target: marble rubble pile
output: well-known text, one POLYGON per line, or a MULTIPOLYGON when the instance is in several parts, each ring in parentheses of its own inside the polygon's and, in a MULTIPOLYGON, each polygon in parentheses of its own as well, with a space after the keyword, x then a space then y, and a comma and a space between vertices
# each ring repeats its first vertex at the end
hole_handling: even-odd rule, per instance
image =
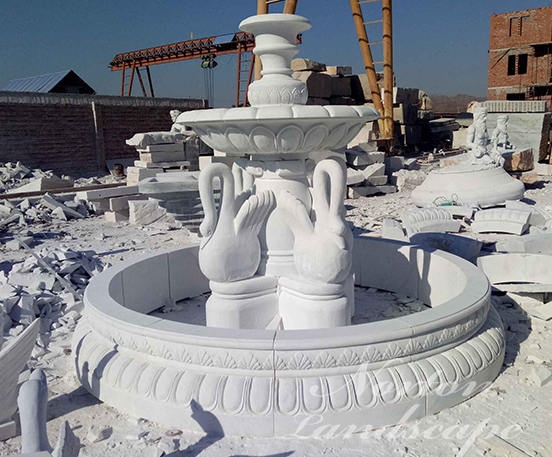
POLYGON ((5 230, 14 225, 24 226, 35 223, 41 223, 50 222, 53 220, 63 220, 80 219, 88 217, 89 214, 95 210, 86 203, 78 198, 64 200, 62 197, 46 194, 39 198, 27 198, 22 200, 16 204, 8 199, 0 203, 0 231, 5 230))
POLYGON ((20 162, 15 163, 11 162, 0 164, 0 193, 7 192, 26 192, 46 190, 60 188, 66 188, 73 187, 74 183, 71 179, 58 177, 51 171, 43 171, 39 169, 32 169, 24 165, 20 162))
POLYGON ((42 249, 35 254, 39 257, 29 256, 24 262, 14 263, 8 274, 0 272, 0 319, 2 323, 4 335, 11 337, 18 335, 38 318, 40 318, 40 335, 33 356, 38 357, 46 353, 52 331, 61 328, 73 329, 83 310, 82 295, 90 279, 108 267, 95 257, 96 253, 92 251, 78 252, 61 248, 54 250, 42 249))

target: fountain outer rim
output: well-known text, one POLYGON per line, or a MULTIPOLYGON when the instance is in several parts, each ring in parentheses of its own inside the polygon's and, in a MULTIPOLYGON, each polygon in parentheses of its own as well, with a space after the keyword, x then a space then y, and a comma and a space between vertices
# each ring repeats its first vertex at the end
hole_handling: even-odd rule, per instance
POLYGON ((347 120, 362 120, 366 122, 375 121, 381 117, 380 113, 372 107, 367 106, 317 105, 267 105, 231 108, 219 108, 208 110, 198 110, 186 111, 178 116, 176 123, 190 126, 202 124, 241 123, 249 123, 253 121, 322 121, 330 119, 347 120), (289 110, 287 116, 282 113, 283 109, 289 110), (246 113, 250 116, 239 116, 246 113), (311 111, 313 115, 309 115, 311 111))

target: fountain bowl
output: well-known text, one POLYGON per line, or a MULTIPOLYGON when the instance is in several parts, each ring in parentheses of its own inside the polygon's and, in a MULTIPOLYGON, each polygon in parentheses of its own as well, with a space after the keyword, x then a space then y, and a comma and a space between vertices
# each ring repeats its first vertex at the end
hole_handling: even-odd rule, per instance
POLYGON ((183 112, 178 118, 176 122, 194 129, 205 143, 214 149, 235 156, 243 156, 249 154, 281 156, 287 154, 304 154, 316 151, 328 151, 342 148, 355 137, 365 124, 379 118, 379 113, 373 108, 366 106, 336 106, 292 105, 270 106, 263 106, 183 112))
POLYGON ((168 304, 209 292, 209 283, 199 269, 197 244, 146 255, 120 263, 94 278, 86 290, 84 316, 79 322, 72 341, 77 376, 84 388, 97 398, 122 412, 161 423, 173 428, 202 431, 218 434, 250 436, 286 436, 290 434, 308 435, 323 425, 384 427, 433 414, 462 402, 485 388, 498 375, 504 358, 505 338, 502 323, 490 300, 490 285, 485 275, 471 263, 450 254, 384 239, 357 238, 353 247, 355 284, 403 294, 431 305, 431 309, 403 317, 346 327, 302 330, 243 330, 206 327, 173 321, 148 314, 168 304))

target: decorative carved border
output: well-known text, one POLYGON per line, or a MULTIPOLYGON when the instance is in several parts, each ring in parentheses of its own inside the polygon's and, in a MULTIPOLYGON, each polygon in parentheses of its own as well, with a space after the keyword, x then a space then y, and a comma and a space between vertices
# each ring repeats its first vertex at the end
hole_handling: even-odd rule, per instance
POLYGON ((303 354, 295 352, 285 367, 275 356, 271 365, 269 356, 261 361, 252 353, 238 360, 227 351, 221 351, 214 360, 205 350, 192 355, 183 350, 182 362, 154 355, 149 357, 134 351, 128 351, 102 336, 90 326, 90 315, 79 323, 74 340, 77 374, 84 387, 101 399, 103 386, 121 393, 159 403, 163 407, 188 408, 193 400, 199 402, 205 410, 228 416, 266 416, 273 411, 277 415, 292 415, 300 413, 323 414, 357 410, 361 411, 428 396, 439 389, 469 380, 503 358, 505 347, 505 337, 502 323, 495 309, 491 307, 484 325, 467 340, 422 359, 372 370, 349 350, 344 350, 342 359, 336 360, 325 351, 312 362, 303 354), (340 373, 334 369, 344 365, 355 364, 357 370, 353 373, 340 373), (299 370, 294 377, 281 377, 285 368, 299 370), (258 370, 271 370, 272 376, 263 376, 258 370), (382 389, 384 383, 391 383, 390 388, 382 389), (312 374, 308 370, 321 369, 312 374))

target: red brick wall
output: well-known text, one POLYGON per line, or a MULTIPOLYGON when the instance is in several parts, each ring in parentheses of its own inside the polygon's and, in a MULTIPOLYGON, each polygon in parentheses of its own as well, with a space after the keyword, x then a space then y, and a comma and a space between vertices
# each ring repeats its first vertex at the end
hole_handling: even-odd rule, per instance
POLYGON ((169 113, 171 109, 187 110, 203 108, 205 101, 192 99, 149 99, 118 97, 59 94, 36 94, 0 92, 0 162, 15 162, 19 161, 28 166, 45 170, 53 170, 59 174, 93 173, 104 169, 105 160, 137 156, 135 149, 126 145, 125 140, 139 132, 169 130, 172 123, 169 113), (93 111, 93 102, 96 110, 96 122, 93 111))
POLYGON ((502 49, 540 43, 544 43, 552 41, 552 7, 545 7, 530 10, 526 10, 496 15, 491 15, 490 40, 490 50, 502 49), (520 36, 517 29, 513 30, 510 36, 510 20, 518 17, 517 26, 522 17, 529 17, 523 20, 522 34, 520 36))
POLYGON ((508 94, 517 93, 527 93, 527 86, 542 83, 548 83, 551 79, 552 56, 550 52, 551 47, 541 46, 536 48, 531 45, 542 43, 548 43, 552 41, 552 6, 530 10, 526 10, 491 16, 489 61, 488 84, 488 100, 506 100, 508 94), (526 74, 519 74, 519 58, 521 54, 528 54, 527 70, 526 74), (508 62, 511 55, 516 55, 516 70, 514 75, 508 75, 508 62), (515 24, 510 21, 516 19, 515 24))

